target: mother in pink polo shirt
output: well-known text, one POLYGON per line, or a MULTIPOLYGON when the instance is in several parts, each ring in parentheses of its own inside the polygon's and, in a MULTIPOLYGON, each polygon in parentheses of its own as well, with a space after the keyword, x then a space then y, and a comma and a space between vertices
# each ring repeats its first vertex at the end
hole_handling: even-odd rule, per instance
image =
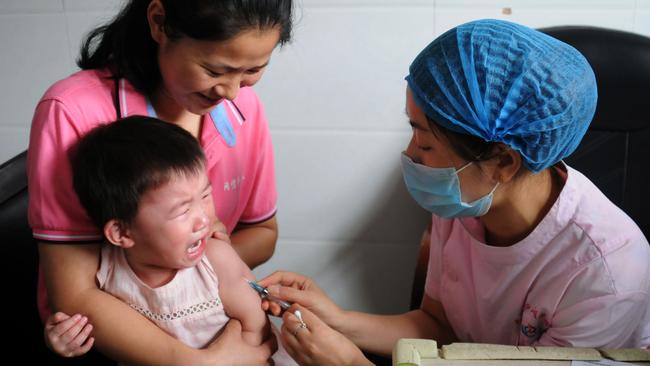
POLYGON ((307 277, 291 273, 276 273, 260 282, 279 297, 299 304, 304 324, 287 311, 281 337, 289 353, 302 365, 369 365, 359 349, 388 355, 399 338, 433 338, 441 344, 457 341, 529 346, 540 345, 617 348, 650 346, 650 246, 636 224, 601 193, 586 177, 561 161, 575 150, 587 129, 595 111, 597 95, 595 77, 586 59, 574 48, 533 29, 505 21, 483 20, 457 26, 432 42, 413 60, 407 80, 406 111, 414 133, 401 159, 405 183, 413 198, 424 208, 433 213, 428 271, 424 296, 420 309, 398 315, 374 315, 341 310, 307 277))
POLYGON ((83 45, 78 63, 82 70, 51 86, 37 105, 31 129, 28 160, 29 194, 29 218, 34 237, 38 240, 42 274, 39 292, 39 307, 44 318, 51 309, 87 315, 93 325, 98 347, 113 358, 126 363, 191 365, 200 364, 265 364, 274 346, 249 347, 242 341, 237 323, 232 323, 218 340, 205 350, 192 350, 166 334, 122 302, 99 290, 95 281, 102 235, 84 211, 72 189, 69 151, 78 139, 95 126, 131 115, 151 115, 181 126, 197 138, 205 151, 216 210, 237 252, 251 268, 266 261, 273 253, 277 236, 274 165, 271 140, 262 104, 251 87, 260 79, 276 46, 290 40, 292 21, 292 0, 241 0, 237 1, 185 0, 131 0, 111 22, 94 30, 83 45))

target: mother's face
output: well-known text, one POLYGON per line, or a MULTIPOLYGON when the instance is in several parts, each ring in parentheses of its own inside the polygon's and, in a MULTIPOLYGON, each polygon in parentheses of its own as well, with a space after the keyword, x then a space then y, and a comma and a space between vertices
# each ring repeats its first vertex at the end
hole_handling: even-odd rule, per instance
POLYGON ((157 40, 159 45, 158 60, 163 83, 160 91, 164 93, 184 109, 192 113, 200 115, 210 112, 223 98, 231 100, 236 98, 240 88, 254 85, 261 77, 279 40, 279 28, 261 29, 253 28, 242 32, 227 41, 212 41, 198 40, 187 37, 171 40, 162 32, 157 40))

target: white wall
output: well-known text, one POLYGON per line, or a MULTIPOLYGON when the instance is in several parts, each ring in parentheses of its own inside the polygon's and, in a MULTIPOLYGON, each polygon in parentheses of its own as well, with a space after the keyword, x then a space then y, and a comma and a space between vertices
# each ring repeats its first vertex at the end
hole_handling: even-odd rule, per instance
MULTIPOLYGON (((303 0, 299 6, 293 43, 277 51, 265 77, 256 88, 266 106, 275 145, 280 200, 279 204, 280 238, 275 257, 255 272, 262 276, 280 267, 312 275, 343 307, 382 312, 394 312, 406 309, 419 235, 427 220, 426 215, 414 205, 403 188, 399 168, 399 153, 406 145, 410 132, 403 113, 404 77, 411 59, 435 36, 461 22, 486 17, 508 19, 536 27, 555 25, 586 24, 632 31, 650 36, 650 0, 515 0, 491 1, 468 0, 303 0)), ((31 118, 35 104, 48 86, 76 70, 74 62, 83 33, 114 15, 122 2, 118 0, 0 0, 0 111, 0 162, 26 149, 31 118)))

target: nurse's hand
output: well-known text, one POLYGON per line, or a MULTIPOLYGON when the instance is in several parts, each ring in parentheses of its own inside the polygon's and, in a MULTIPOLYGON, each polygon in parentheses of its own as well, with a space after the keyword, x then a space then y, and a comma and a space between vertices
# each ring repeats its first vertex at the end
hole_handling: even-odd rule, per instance
POLYGON ((329 327, 314 314, 305 308, 294 304, 289 310, 284 313, 281 331, 281 340, 287 351, 299 365, 304 366, 308 365, 337 366, 354 365, 373 365, 363 354, 359 348, 343 335, 329 327), (293 313, 299 309, 305 325, 304 327, 293 313))
MULTIPOLYGON (((323 291, 311 278, 297 273, 278 271, 263 279, 257 282, 262 286, 268 288, 270 294, 276 297, 289 302, 298 304, 308 309, 329 326, 338 329, 340 325, 344 323, 344 313, 323 291)), ((263 301, 262 305, 263 309, 276 316, 280 315, 282 310, 278 304, 271 301, 263 301)))

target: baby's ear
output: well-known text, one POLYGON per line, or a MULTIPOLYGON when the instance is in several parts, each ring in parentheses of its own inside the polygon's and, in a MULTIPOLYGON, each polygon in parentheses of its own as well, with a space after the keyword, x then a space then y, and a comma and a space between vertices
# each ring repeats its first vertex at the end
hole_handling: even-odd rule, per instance
POLYGON ((134 242, 130 235, 128 227, 125 223, 119 220, 115 219, 110 219, 104 226, 104 234, 107 239, 110 243, 119 247, 125 248, 129 248, 133 246, 134 242))

